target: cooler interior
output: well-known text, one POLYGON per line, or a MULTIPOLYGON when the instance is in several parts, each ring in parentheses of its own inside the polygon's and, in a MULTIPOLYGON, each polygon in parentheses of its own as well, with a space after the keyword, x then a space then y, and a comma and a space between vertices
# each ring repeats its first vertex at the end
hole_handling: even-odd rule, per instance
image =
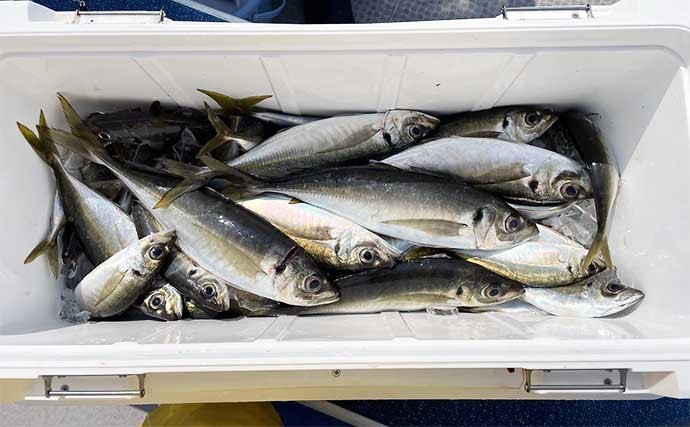
MULTIPOLYGON (((395 339, 432 340, 437 342, 492 341, 486 355, 508 348, 514 340, 583 341, 686 339, 690 336, 688 310, 690 261, 690 191, 687 71, 681 57, 661 46, 618 47, 456 48, 384 51, 375 47, 336 51, 263 51, 251 53, 234 50, 230 44, 203 51, 182 44, 157 51, 153 42, 150 50, 121 50, 102 47, 77 48, 33 46, 30 52, 0 56, 0 145, 3 159, 0 169, 0 345, 64 345, 249 343, 265 339, 291 343, 310 341, 341 346, 351 341, 388 342, 395 339), (59 320, 61 284, 53 280, 45 258, 25 266, 22 259, 46 233, 54 189, 52 173, 43 165, 17 131, 16 121, 34 125, 42 107, 51 126, 66 127, 54 93, 63 92, 81 114, 147 105, 154 100, 199 108, 206 99, 196 88, 206 88, 239 97, 263 94, 274 95, 263 106, 292 113, 326 115, 403 108, 441 114, 519 104, 542 105, 558 110, 574 109, 601 114, 599 125, 608 144, 613 148, 623 178, 611 225, 610 246, 622 283, 644 290, 646 298, 635 310, 620 317, 603 319, 537 318, 494 313, 436 316, 425 313, 387 313, 364 315, 264 318, 224 320, 101 322, 77 325, 59 320)), ((499 351, 507 361, 511 354, 499 351)))

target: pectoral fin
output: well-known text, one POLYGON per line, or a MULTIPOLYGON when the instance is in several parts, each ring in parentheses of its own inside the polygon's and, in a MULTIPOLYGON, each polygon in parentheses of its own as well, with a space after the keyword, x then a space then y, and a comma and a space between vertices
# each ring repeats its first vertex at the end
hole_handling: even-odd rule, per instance
POLYGON ((518 163, 512 163, 514 164, 502 165, 496 165, 491 167, 472 176, 472 184, 494 184, 517 180, 531 176, 531 174, 526 164, 518 163))
POLYGON ((398 220, 392 220, 384 221, 383 223, 391 225, 397 225, 410 228, 430 234, 440 236, 455 236, 460 235, 462 231, 469 227, 468 224, 460 223, 452 221, 432 219, 400 219, 398 220))

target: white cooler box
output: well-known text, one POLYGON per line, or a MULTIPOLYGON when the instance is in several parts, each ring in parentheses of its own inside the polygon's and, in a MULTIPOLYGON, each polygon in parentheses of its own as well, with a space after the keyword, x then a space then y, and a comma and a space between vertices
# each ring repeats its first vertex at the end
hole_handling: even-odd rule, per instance
POLYGON ((690 397, 690 157, 688 65, 690 58, 690 3, 685 0, 624 0, 612 6, 563 10, 510 10, 495 19, 360 25, 277 25, 170 22, 156 14, 82 15, 59 13, 25 2, 2 2, 0 9, 0 401, 91 402, 139 403, 160 402, 398 398, 649 398, 657 396, 690 397), (65 126, 55 93, 62 91, 82 114, 107 108, 148 105, 152 100, 200 108, 205 98, 195 89, 206 88, 238 96, 273 94, 263 106, 298 114, 332 114, 401 108, 444 113, 518 104, 545 105, 555 109, 575 108, 600 114, 602 134, 613 148, 623 178, 610 233, 611 251, 623 283, 643 290, 648 295, 638 309, 623 318, 593 319, 544 318, 535 320, 494 313, 435 316, 424 313, 386 313, 367 315, 228 319, 224 320, 107 322, 73 325, 58 320, 61 286, 54 280, 44 259, 23 266, 24 257, 46 232, 54 186, 52 175, 21 137, 14 122, 35 123, 42 107, 51 125, 65 126))

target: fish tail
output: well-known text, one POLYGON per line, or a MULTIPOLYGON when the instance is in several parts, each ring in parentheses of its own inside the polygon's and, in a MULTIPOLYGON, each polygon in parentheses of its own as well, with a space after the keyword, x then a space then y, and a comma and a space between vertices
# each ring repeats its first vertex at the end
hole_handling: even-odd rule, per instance
POLYGON ((255 143, 240 137, 231 131, 225 123, 210 107, 207 103, 204 103, 205 109, 207 113, 209 122, 211 123, 216 132, 216 136, 210 140, 201 148, 196 157, 199 159, 222 145, 229 143, 237 144, 246 151, 247 151, 254 147, 255 143))
POLYGON ((158 159, 157 161, 165 170, 173 175, 180 177, 182 181, 172 188, 164 193, 161 198, 154 207, 154 209, 167 207, 174 201, 185 194, 192 192, 208 184, 212 179, 217 177, 219 174, 213 170, 197 166, 186 164, 169 159, 158 159))
POLYGON ((607 267, 611 268, 613 265, 610 253, 607 237, 605 233, 597 233, 588 252, 584 258, 583 263, 583 267, 586 268, 591 264, 596 256, 597 256, 600 252, 607 267))
POLYGON ((57 96, 61 105, 65 118, 71 129, 72 133, 83 138, 88 139, 96 138, 91 131, 82 120, 80 116, 65 97, 61 93, 57 93, 57 96))
POLYGON ((56 144, 65 148, 95 163, 109 167, 114 163, 106 149, 97 141, 86 139, 62 130, 39 126, 39 134, 46 135, 51 144, 56 144))
POLYGON ((262 101, 272 97, 271 95, 266 95, 252 96, 239 99, 228 96, 221 93, 202 89, 197 89, 197 90, 213 99, 221 108, 225 114, 248 114, 254 106, 262 101))
POLYGON ((28 264, 32 262, 41 255, 46 255, 49 261, 49 265, 54 277, 57 277, 59 265, 59 257, 57 247, 57 238, 49 238, 38 243, 31 251, 24 260, 24 264, 28 264))

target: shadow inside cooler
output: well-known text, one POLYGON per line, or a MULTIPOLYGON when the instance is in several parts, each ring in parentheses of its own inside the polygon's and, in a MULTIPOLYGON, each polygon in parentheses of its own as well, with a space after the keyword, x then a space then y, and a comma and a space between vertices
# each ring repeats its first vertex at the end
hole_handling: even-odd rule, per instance
POLYGON ((688 297, 690 194, 686 186, 690 181, 686 70, 681 59, 665 48, 605 48, 511 49, 445 49, 441 51, 310 53, 285 52, 265 56, 224 52, 195 52, 134 54, 85 52, 6 56, 0 59, 0 128, 3 164, 0 170, 0 198, 2 205, 0 260, 0 344, 66 344, 246 342, 268 337, 286 341, 388 340, 401 337, 441 340, 602 339, 672 338, 688 336, 682 325, 688 318, 688 297), (53 174, 38 158, 17 131, 16 122, 36 124, 40 108, 45 110, 50 125, 67 128, 54 93, 63 92, 83 116, 91 112, 150 105, 153 100, 200 108, 205 98, 196 88, 208 88, 238 97, 270 93, 274 96, 262 106, 292 113, 326 115, 402 108, 440 114, 482 109, 505 105, 542 105, 558 110, 575 109, 601 114, 599 125, 606 142, 612 146, 621 174, 621 185, 610 228, 610 248, 622 283, 645 291, 646 299, 634 310, 624 316, 600 319, 540 318, 494 313, 435 316, 424 312, 277 318, 245 318, 225 320, 101 322, 77 325, 59 320, 61 284, 54 280, 44 257, 26 266, 22 261, 47 230, 54 191, 53 174))

